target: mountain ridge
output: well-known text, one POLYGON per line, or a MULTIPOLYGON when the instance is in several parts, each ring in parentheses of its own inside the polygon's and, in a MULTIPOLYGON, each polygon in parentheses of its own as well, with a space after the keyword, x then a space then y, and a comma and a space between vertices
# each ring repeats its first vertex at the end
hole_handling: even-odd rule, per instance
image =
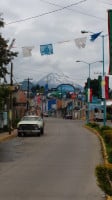
POLYGON ((50 73, 48 74, 42 78, 37 82, 40 86, 46 86, 44 85, 48 84, 48 88, 50 89, 52 88, 56 88, 58 85, 63 84, 70 84, 74 86, 76 88, 82 90, 83 88, 83 87, 75 82, 72 78, 67 75, 66 75, 63 73, 58 74, 60 73, 50 73))

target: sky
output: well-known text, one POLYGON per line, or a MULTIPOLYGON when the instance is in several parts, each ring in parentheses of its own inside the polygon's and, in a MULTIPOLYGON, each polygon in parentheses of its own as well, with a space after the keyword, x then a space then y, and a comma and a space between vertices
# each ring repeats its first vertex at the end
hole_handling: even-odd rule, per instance
MULTIPOLYGON (((13 51, 17 51, 19 53, 17 58, 14 59, 13 64, 13 76, 14 81, 19 82, 26 79, 30 78, 34 81, 39 81, 41 78, 50 73, 63 73, 71 77, 77 84, 84 85, 89 75, 89 64, 90 62, 90 75, 91 79, 97 78, 103 71, 103 66, 101 62, 103 58, 102 53, 102 39, 101 35, 104 35, 104 66, 105 74, 108 75, 109 61, 109 55, 108 26, 108 10, 112 8, 112 0, 44 0, 0 0, 0 12, 4 19, 5 25, 1 32, 5 39, 9 39, 9 45, 14 37, 15 41, 13 47, 13 51), (52 44, 53 48, 53 55, 41 55, 40 50, 40 45, 45 45, 48 44, 52 44), (22 47, 33 47, 30 57, 24 57, 22 47), (85 48, 84 46, 80 48, 76 45, 76 39, 80 38, 86 38, 85 48), (100 36, 93 42, 90 41, 91 34, 101 32, 102 32, 100 36), (89 33, 82 34, 81 30, 89 31, 89 33), (82 62, 76 62, 77 60, 82 62)), ((112 79, 109 75, 109 85, 112 89, 112 79)), ((6 66, 10 72, 10 65, 6 66)))

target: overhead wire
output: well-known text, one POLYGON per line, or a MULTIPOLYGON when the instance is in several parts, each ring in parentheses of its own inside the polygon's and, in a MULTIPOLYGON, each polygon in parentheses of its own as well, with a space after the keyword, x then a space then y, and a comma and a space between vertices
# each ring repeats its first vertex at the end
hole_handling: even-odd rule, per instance
MULTIPOLYGON (((52 3, 46 0, 39 0, 41 1, 51 5, 57 6, 63 8, 63 6, 61 6, 58 4, 52 3)), ((82 0, 78 2, 73 3, 76 5, 77 5, 86 1, 88 0, 82 0)), ((68 7, 68 9, 69 9, 69 8, 68 7)))
MULTIPOLYGON (((78 10, 69 8, 65 8, 68 10, 70 10, 74 12, 74 11, 83 15, 84 15, 95 18, 102 20, 106 20, 104 18, 98 17, 94 15, 88 14, 78 10)), ((52 3, 46 0, 39 0, 46 3, 50 5, 53 5, 59 7, 63 7, 58 4, 52 3)), ((79 4, 78 2, 76 5, 79 4)))
MULTIPOLYGON (((76 2, 63 7, 57 4, 55 4, 53 5, 60 7, 58 9, 43 13, 39 14, 40 15, 33 16, 18 20, 7 23, 5 23, 5 25, 9 25, 17 23, 26 21, 37 18, 47 15, 57 12, 62 10, 67 9, 74 11, 74 10, 73 10, 69 8, 75 5, 77 5, 86 1, 88 0, 82 0, 77 2, 76 2)), ((84 13, 80 11, 76 11, 75 9, 75 13, 76 12, 80 13, 84 15, 91 16, 91 15, 84 13)), ((100 17, 93 16, 92 17, 98 18, 100 17)), ((105 19, 101 18, 99 19, 103 20, 105 19)), ((46 2, 48 3, 47 0, 46 2)), ((50 4, 52 4, 51 2, 50 4)))
POLYGON ((81 1, 74 3, 68 5, 55 10, 54 10, 40 14, 36 16, 29 17, 22 19, 10 22, 5 24, 6 25, 8 25, 16 23, 25 21, 40 17, 50 14, 60 11, 73 6, 79 4, 77 3, 81 3, 88 0, 81 0, 81 1))

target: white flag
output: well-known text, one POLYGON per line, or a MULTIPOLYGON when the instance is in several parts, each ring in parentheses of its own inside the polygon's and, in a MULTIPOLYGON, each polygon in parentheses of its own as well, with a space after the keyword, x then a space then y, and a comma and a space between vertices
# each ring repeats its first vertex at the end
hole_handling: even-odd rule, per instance
POLYGON ((23 55, 24 57, 28 57, 32 55, 32 52, 31 54, 33 47, 34 49, 33 45, 32 47, 22 47, 23 55))
POLYGON ((86 44, 87 37, 82 37, 84 38, 79 38, 75 39, 75 43, 78 48, 85 48, 86 44))

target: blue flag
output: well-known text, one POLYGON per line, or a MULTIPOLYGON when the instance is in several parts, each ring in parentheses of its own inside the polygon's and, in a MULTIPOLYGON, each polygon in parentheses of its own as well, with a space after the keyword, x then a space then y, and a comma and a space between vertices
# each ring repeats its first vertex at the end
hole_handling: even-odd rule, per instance
POLYGON ((100 33, 95 33, 91 35, 90 41, 94 41, 102 32, 98 32, 100 33))
POLYGON ((48 55, 53 54, 53 48, 52 44, 48 44, 44 45, 40 45, 40 51, 41 55, 48 55))

